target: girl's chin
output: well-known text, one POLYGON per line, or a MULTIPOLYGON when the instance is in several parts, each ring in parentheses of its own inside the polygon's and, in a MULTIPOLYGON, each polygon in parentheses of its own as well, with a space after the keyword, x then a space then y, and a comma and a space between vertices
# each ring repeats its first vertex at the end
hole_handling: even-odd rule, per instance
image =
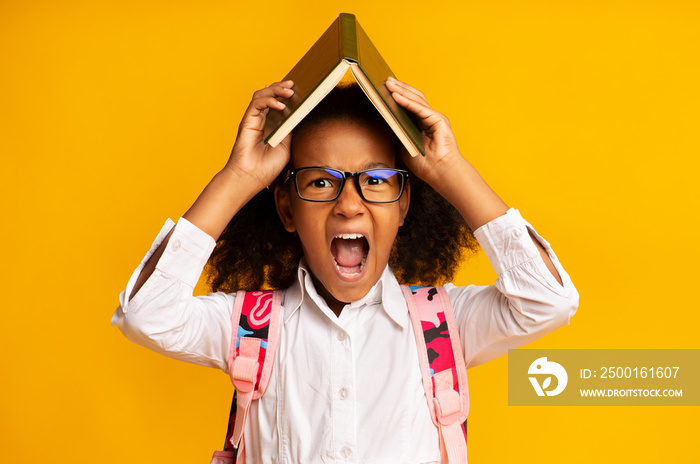
POLYGON ((367 295, 381 275, 381 273, 377 276, 375 281, 370 281, 372 277, 370 271, 371 267, 365 258, 359 269, 354 269, 341 266, 334 262, 332 267, 334 272, 331 275, 327 274, 323 282, 313 277, 316 288, 319 293, 327 302, 332 301, 343 305, 347 303, 360 300, 367 295))
POLYGON ((349 302, 358 301, 365 297, 375 285, 377 281, 371 281, 367 269, 363 269, 359 276, 339 276, 338 279, 339 280, 330 293, 335 300, 343 302, 349 302))

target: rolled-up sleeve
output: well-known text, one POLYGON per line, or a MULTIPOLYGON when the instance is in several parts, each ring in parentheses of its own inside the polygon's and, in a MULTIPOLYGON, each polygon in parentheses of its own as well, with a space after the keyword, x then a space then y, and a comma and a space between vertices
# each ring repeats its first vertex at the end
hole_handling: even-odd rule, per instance
POLYGON ((213 293, 203 296, 193 296, 194 288, 215 245, 214 239, 183 218, 179 218, 177 226, 169 219, 164 225, 150 249, 131 277, 125 290, 120 293, 119 306, 112 316, 111 324, 120 329, 129 340, 169 357, 201 365, 218 368, 227 372, 227 359, 231 333, 230 320, 234 296, 223 293, 213 293), (172 229, 172 235, 153 273, 132 299, 128 299, 144 266, 172 229))
POLYGON ((467 366, 472 367, 507 353, 508 349, 519 348, 568 323, 578 308, 579 295, 569 276, 563 268, 548 242, 538 235, 531 225, 525 221, 517 210, 511 208, 506 214, 493 220, 476 230, 474 234, 485 252, 498 276, 494 285, 458 287, 450 284, 446 288, 454 308, 467 366), (563 285, 559 284, 547 268, 531 236, 535 238, 545 249, 561 278, 563 285))

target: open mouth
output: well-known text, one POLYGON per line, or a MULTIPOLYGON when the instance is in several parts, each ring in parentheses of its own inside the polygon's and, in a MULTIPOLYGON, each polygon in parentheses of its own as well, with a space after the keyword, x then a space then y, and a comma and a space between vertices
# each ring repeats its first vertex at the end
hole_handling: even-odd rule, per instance
POLYGON ((366 263, 369 248, 369 244, 365 237, 358 233, 349 233, 345 234, 340 234, 333 238, 331 245, 331 253, 333 256, 336 268, 340 275, 347 277, 356 277, 362 274, 366 263))

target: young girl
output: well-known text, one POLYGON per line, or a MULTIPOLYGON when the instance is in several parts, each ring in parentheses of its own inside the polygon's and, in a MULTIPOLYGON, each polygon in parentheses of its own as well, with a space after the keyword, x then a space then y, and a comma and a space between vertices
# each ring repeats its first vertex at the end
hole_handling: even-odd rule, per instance
POLYGON ((168 221, 124 290, 112 321, 132 341, 174 358, 227 370, 235 290, 284 289, 274 369, 265 394, 251 406, 243 437, 247 462, 333 462, 420 463, 441 461, 438 431, 432 421, 422 384, 415 337, 400 283, 436 285, 451 280, 464 253, 480 243, 499 276, 494 286, 446 287, 458 324, 465 361, 469 367, 488 361, 568 323, 578 304, 578 294, 550 247, 514 209, 509 209, 460 153, 448 119, 430 107, 421 91, 392 78, 385 82, 397 103, 416 115, 423 132, 426 157, 410 158, 358 86, 335 89, 276 149, 262 143, 267 112, 285 108, 277 99, 292 96, 292 81, 274 83, 256 92, 244 115, 230 159, 176 225, 168 221), (210 281, 215 293, 193 298, 193 289, 208 259, 211 266, 210 281), (362 172, 380 168, 381 176, 362 172))

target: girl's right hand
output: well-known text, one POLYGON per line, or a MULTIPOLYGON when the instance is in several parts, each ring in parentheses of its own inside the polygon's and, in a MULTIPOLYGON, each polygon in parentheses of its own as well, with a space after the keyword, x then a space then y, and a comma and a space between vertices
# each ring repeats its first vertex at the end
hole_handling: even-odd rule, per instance
POLYGON ((276 97, 290 98, 293 94, 293 81, 284 81, 275 83, 255 92, 239 126, 237 138, 226 166, 211 180, 189 210, 185 213, 183 217, 211 236, 216 240, 234 215, 253 197, 274 181, 290 160, 291 133, 275 148, 264 143, 264 132, 266 117, 270 110, 281 110, 286 106, 279 102, 276 97))
POLYGON ((288 163, 290 158, 291 133, 276 147, 272 147, 264 143, 264 133, 266 117, 270 110, 283 111, 286 106, 275 97, 290 98, 293 94, 293 84, 291 80, 281 82, 277 82, 255 92, 251 101, 240 123, 236 140, 230 157, 224 169, 232 171, 242 178, 250 180, 252 188, 258 191, 268 186, 273 182, 288 163))

